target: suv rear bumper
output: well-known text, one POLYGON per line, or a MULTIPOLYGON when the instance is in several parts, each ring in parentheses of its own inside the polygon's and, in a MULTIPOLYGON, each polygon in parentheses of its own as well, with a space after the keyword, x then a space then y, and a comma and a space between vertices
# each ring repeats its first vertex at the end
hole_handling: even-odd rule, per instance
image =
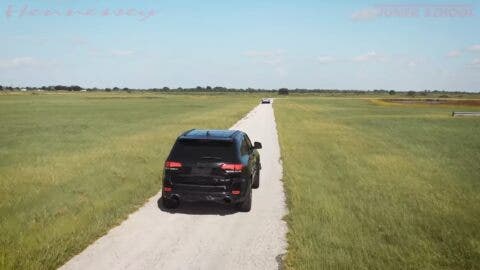
POLYGON ((163 191, 162 196, 168 199, 173 199, 173 198, 177 199, 181 201, 193 202, 202 201, 208 201, 212 202, 228 204, 232 203, 236 203, 244 201, 246 197, 246 192, 242 192, 238 195, 233 195, 230 191, 216 192, 208 192, 200 190, 194 190, 196 191, 190 189, 186 190, 181 188, 177 188, 173 187, 171 192, 167 192, 163 191))

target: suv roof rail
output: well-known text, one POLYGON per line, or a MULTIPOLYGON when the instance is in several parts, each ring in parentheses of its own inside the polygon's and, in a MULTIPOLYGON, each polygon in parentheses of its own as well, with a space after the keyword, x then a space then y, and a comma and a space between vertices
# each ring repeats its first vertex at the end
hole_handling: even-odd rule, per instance
POLYGON ((229 136, 232 138, 233 138, 239 133, 241 132, 239 130, 235 130, 235 132, 234 132, 229 136))
POLYGON ((192 131, 196 129, 194 128, 189 130, 188 130, 182 133, 180 136, 184 136, 191 132, 192 131))

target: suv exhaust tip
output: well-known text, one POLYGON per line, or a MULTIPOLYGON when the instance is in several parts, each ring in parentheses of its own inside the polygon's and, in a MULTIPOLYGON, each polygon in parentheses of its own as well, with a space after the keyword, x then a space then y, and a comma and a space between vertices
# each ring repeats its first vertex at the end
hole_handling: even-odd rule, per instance
POLYGON ((225 196, 224 201, 226 204, 230 204, 232 200, 231 199, 230 197, 226 197, 225 196))

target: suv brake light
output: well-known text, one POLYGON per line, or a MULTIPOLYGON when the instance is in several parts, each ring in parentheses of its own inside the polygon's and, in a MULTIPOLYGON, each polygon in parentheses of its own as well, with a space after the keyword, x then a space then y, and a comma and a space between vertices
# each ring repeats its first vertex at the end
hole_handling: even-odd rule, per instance
POLYGON ((175 170, 180 168, 182 167, 182 163, 173 161, 166 161, 165 164, 165 169, 171 170, 175 170))
POLYGON ((228 172, 241 172, 244 166, 242 165, 244 164, 230 164, 225 163, 221 164, 221 169, 222 169, 228 172))

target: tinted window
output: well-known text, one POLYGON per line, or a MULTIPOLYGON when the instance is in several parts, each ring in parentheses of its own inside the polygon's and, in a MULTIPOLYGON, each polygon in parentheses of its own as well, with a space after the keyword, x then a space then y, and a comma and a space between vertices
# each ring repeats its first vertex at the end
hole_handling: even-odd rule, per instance
POLYGON ((178 140, 176 144, 175 144, 169 157, 169 160, 190 161, 196 161, 201 160, 210 161, 208 160, 217 161, 232 161, 232 162, 236 160, 235 155, 236 152, 234 143, 229 141, 209 140, 187 139, 181 139, 183 140, 178 140))
POLYGON ((248 136, 245 134, 245 139, 249 150, 250 149, 253 147, 251 142, 248 136))
POLYGON ((241 154, 243 155, 247 155, 249 152, 249 148, 246 140, 244 138, 242 141, 241 150, 241 154))

